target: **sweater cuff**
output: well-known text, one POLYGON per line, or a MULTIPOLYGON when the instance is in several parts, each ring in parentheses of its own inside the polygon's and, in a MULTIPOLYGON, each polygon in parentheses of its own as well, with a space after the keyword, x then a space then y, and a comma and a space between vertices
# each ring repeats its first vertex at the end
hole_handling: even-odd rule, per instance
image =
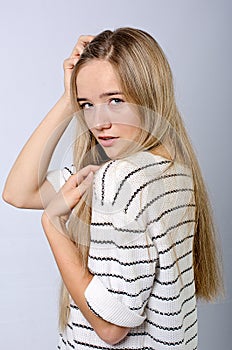
POLYGON ((107 321, 116 325, 129 328, 139 326, 145 319, 145 317, 139 315, 122 303, 110 293, 97 276, 94 276, 85 291, 85 297, 88 305, 92 312, 93 312, 98 316, 107 321))

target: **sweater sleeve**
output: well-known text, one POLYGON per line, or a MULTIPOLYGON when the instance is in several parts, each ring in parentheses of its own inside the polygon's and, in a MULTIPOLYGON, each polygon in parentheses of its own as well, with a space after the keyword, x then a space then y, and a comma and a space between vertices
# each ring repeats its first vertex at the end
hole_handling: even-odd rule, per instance
POLYGON ((137 216, 146 201, 147 193, 143 188, 148 179, 145 173, 136 163, 126 160, 110 161, 102 167, 95 177, 93 200, 91 232, 91 241, 89 257, 89 268, 94 277, 85 291, 85 295, 88 306, 94 313, 107 321, 120 326, 129 327, 137 327, 146 319, 145 308, 154 285, 158 253, 146 227, 146 220, 143 215, 137 216))

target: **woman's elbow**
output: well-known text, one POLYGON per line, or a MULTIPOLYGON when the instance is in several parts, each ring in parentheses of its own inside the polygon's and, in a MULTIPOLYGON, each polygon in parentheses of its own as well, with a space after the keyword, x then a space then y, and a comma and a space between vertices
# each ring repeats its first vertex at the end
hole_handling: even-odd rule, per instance
POLYGON ((117 326, 117 325, 110 324, 107 326, 102 328, 97 332, 100 338, 106 343, 110 345, 114 345, 118 343, 125 338, 129 331, 129 328, 117 326))
POLYGON ((26 196, 18 195, 17 194, 17 193, 10 191, 9 190, 5 188, 3 191, 2 195, 2 199, 7 203, 17 208, 26 209, 31 209, 32 207, 31 203, 32 201, 33 196, 30 196, 30 198, 26 198, 26 196))
POLYGON ((18 208, 22 208, 23 207, 22 205, 23 203, 18 200, 17 199, 15 195, 10 192, 6 189, 5 188, 2 194, 2 199, 7 203, 13 206, 18 208))

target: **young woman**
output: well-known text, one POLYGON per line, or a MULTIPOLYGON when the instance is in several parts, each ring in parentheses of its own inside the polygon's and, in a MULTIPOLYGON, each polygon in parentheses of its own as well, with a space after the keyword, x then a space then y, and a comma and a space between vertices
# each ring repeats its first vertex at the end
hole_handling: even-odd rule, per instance
POLYGON ((121 28, 114 31, 104 31, 95 37, 81 36, 69 59, 64 61, 65 81, 65 92, 35 131, 19 155, 8 177, 3 195, 7 202, 17 207, 45 209, 42 218, 43 227, 61 274, 63 282, 60 304, 60 338, 59 349, 197 349, 197 298, 212 300, 221 292, 222 286, 213 221, 205 187, 198 164, 176 105, 171 71, 165 55, 156 41, 144 31, 131 28, 121 28), (69 176, 71 169, 46 173, 52 154, 62 134, 74 113, 79 127, 74 149, 74 163, 77 173, 69 176))

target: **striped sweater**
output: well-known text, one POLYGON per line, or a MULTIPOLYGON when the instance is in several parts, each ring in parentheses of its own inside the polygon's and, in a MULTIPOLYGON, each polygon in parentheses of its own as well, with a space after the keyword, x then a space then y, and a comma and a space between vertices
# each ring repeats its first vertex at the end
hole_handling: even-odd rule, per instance
MULTIPOLYGON (((107 344, 99 338, 70 297, 70 318, 65 332, 61 334, 58 349, 125 349, 162 350, 166 349, 187 350, 197 349, 197 316, 192 253, 195 218, 195 210, 193 182, 190 170, 184 166, 148 152, 139 152, 123 159, 109 161, 98 170, 94 178, 91 227, 90 231, 91 237, 88 266, 94 277, 85 291, 85 296, 88 306, 96 315, 114 324, 131 328, 128 334, 120 343, 112 346, 107 344)), ((60 182, 58 185, 56 173, 48 173, 48 179, 57 190, 62 184, 62 175, 66 175, 60 171, 60 182)))

